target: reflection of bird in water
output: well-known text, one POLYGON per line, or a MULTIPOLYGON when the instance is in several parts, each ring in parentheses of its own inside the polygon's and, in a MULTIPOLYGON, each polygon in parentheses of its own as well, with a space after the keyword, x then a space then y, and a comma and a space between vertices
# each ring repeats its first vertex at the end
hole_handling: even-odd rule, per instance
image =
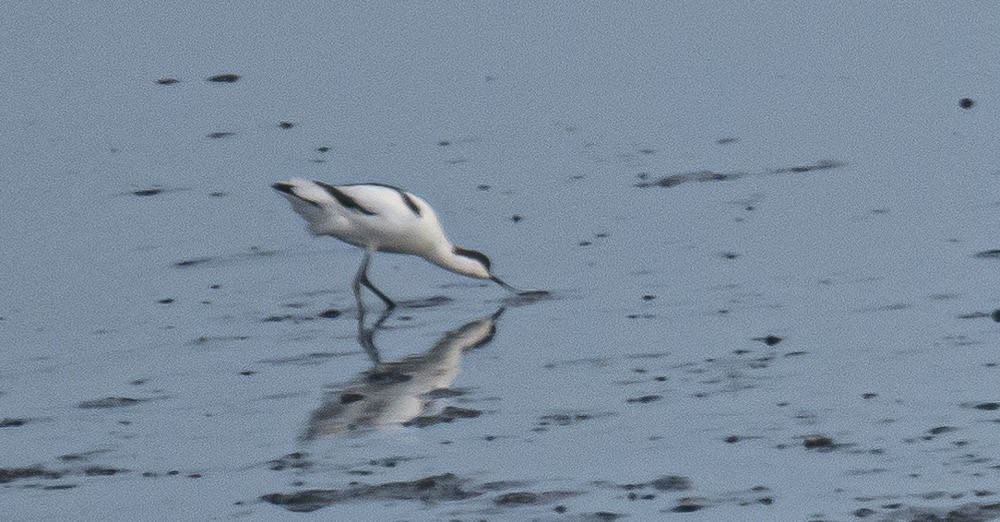
POLYGON ((358 319, 358 341, 374 363, 372 368, 363 372, 343 388, 327 392, 322 405, 312 413, 302 439, 311 440, 325 436, 342 436, 395 425, 400 425, 420 415, 434 400, 428 395, 431 391, 448 389, 458 374, 461 357, 465 351, 484 345, 491 340, 496 330, 496 321, 504 310, 503 306, 489 316, 472 321, 455 330, 449 331, 427 352, 419 355, 412 355, 397 361, 382 362, 374 342, 374 335, 388 316, 385 311, 371 327, 365 328, 363 313, 358 319))
POLYGON ((328 235, 367 250, 352 285, 360 310, 361 306, 360 289, 362 285, 374 292, 391 310, 396 303, 368 281, 367 270, 372 254, 377 251, 415 255, 422 257, 434 264, 452 272, 475 278, 491 280, 517 294, 537 297, 545 292, 521 292, 501 280, 491 272, 491 261, 481 252, 454 246, 447 238, 433 209, 421 198, 395 187, 379 184, 356 184, 336 186, 321 182, 295 178, 285 182, 271 185, 290 201, 294 211, 308 221, 308 230, 315 235, 328 235))

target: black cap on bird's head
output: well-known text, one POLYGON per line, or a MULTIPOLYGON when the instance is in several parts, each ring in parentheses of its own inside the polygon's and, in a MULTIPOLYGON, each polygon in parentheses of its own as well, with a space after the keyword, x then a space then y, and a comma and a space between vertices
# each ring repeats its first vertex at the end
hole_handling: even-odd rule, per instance
POLYGON ((520 291, 500 279, 491 273, 491 261, 486 255, 478 251, 467 249, 460 247, 454 247, 454 254, 460 256, 476 261, 483 267, 484 271, 483 278, 487 278, 495 282, 506 289, 515 293, 520 293, 520 291))
POLYGON ((456 246, 453 250, 456 255, 466 257, 478 262, 484 267, 487 273, 490 273, 491 266, 491 262, 487 256, 481 252, 456 246))

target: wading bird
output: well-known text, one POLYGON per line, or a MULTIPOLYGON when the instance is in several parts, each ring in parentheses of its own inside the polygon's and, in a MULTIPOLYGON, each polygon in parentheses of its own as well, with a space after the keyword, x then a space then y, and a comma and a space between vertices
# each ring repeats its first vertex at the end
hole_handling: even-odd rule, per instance
POLYGON ((369 281, 367 271, 372 255, 376 252, 384 252, 415 255, 449 271, 474 278, 490 280, 519 295, 535 294, 539 292, 521 292, 501 280, 491 272, 491 262, 484 253, 452 245, 446 236, 433 209, 423 199, 396 187, 377 183, 336 185, 296 178, 285 182, 275 183, 271 186, 283 194, 290 202, 294 211, 306 219, 308 229, 314 236, 329 235, 365 250, 364 258, 353 281, 352 287, 360 310, 362 306, 360 291, 362 285, 371 290, 392 310, 396 303, 369 281))

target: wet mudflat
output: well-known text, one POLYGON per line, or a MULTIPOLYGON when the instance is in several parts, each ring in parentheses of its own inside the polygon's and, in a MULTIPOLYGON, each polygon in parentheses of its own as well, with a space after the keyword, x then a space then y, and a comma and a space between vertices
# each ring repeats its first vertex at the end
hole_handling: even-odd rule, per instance
POLYGON ((17 4, 0 22, 7 70, 21 72, 8 88, 0 168, 11 179, 0 193, 3 288, 0 298, 0 520, 118 519, 567 520, 987 520, 1000 518, 999 256, 1000 158, 992 74, 982 66, 1000 59, 995 14, 981 4, 918 6, 903 13, 869 2, 818 9, 761 4, 752 9, 650 4, 636 7, 567 3, 507 5, 282 6, 281 17, 193 3, 187 9, 72 7, 43 16, 37 5, 17 4), (376 255, 370 276, 402 305, 382 318, 376 298, 360 323, 349 286, 362 254, 331 239, 314 240, 269 184, 293 175, 333 182, 379 181, 407 188, 431 201, 454 242, 488 253, 505 282, 549 293, 514 297, 492 284, 460 278, 412 258, 376 255), (921 34, 939 34, 936 46, 922 45, 921 34))

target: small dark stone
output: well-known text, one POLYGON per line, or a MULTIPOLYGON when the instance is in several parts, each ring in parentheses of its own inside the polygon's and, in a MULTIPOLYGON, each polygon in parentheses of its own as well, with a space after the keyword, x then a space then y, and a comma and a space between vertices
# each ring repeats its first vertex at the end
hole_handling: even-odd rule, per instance
POLYGON ((176 300, 173 298, 164 298, 157 301, 157 302, 161 304, 169 304, 174 302, 176 300))
POLYGON ((0 428, 24 426, 29 420, 22 418, 3 418, 0 422, 0 428))
POLYGON ((441 140, 436 144, 439 146, 447 146, 451 144, 452 143, 448 140, 441 140))
POLYGON ((519 222, 524 218, 520 215, 516 214, 514 215, 512 215, 510 219, 514 222, 519 222))
POLYGON ((215 289, 220 289, 221 287, 222 286, 218 284, 214 284, 209 287, 209 288, 214 290, 215 289))
POLYGON ((590 246, 592 243, 589 241, 583 240, 578 243, 579 246, 590 246))
POLYGON ((829 448, 834 446, 833 440, 829 437, 821 435, 811 435, 804 438, 803 444, 806 449, 823 448, 829 448))
POLYGON ((482 184, 481 184, 477 186, 477 190, 483 191, 487 191, 491 188, 490 185, 482 184))
POLYGON ((927 431, 931 435, 937 435, 945 433, 952 432, 957 430, 957 428, 950 426, 938 426, 927 431))
POLYGON ((332 149, 328 146, 321 146, 316 149, 316 150, 321 153, 325 153, 332 149))
POLYGON ((992 320, 996 322, 1000 322, 1000 308, 999 308, 995 310, 994 310, 991 315, 992 320))
POLYGON ((650 301, 656 299, 656 295, 646 294, 642 296, 642 299, 646 301, 650 301))
POLYGON ((132 194, 136 196, 142 196, 140 197, 151 196, 156 195, 162 192, 164 190, 161 188, 152 188, 148 189, 141 189, 133 191, 132 194))
POLYGON ((781 337, 774 335, 768 335, 764 337, 753 338, 753 340, 762 342, 768 346, 772 346, 777 344, 783 340, 781 337))
POLYGON ((239 375, 244 376, 250 376, 255 374, 258 373, 252 370, 244 370, 239 372, 239 375))
POLYGON ((724 252, 720 254, 720 256, 726 259, 736 259, 740 254, 733 252, 724 252))
POLYGON ((177 78, 166 77, 156 80, 156 83, 160 85, 172 85, 180 82, 177 78))
POLYGON ((970 98, 966 97, 962 97, 959 102, 959 106, 964 109, 969 109, 973 107, 975 103, 975 101, 970 98))
POLYGON ((988 259, 996 259, 1000 258, 1000 249, 992 249, 990 250, 982 251, 975 254, 975 257, 979 258, 988 259))
POLYGON ((735 435, 731 435, 726 437, 724 440, 727 443, 732 444, 740 441, 741 439, 739 436, 735 435))
POLYGON ((771 505, 775 502, 774 501, 773 497, 762 497, 757 499, 757 503, 764 505, 771 505))
POLYGON ((319 314, 319 317, 324 318, 330 318, 330 319, 338 317, 343 313, 339 310, 331 308, 324 311, 319 314))
POLYGON ((222 73, 209 77, 206 81, 221 83, 234 83, 240 79, 240 75, 232 73, 222 73))
POLYGON ((879 395, 877 393, 873 393, 869 392, 867 393, 863 393, 861 397, 866 400, 875 398, 879 395))
POLYGON ((279 128, 280 128, 284 130, 290 129, 295 126, 292 122, 286 121, 282 121, 278 123, 279 128))
POLYGON ((177 470, 171 470, 167 472, 167 475, 172 476, 180 475, 178 474, 181 473, 177 470))
POLYGON ((556 512, 561 514, 566 512, 568 508, 564 505, 557 505, 552 509, 556 512))
POLYGON ((679 513, 688 513, 692 512, 697 511, 703 508, 704 506, 698 504, 688 503, 680 504, 671 509, 672 512, 679 513))
POLYGON ((981 403, 974 406, 974 408, 981 410, 990 411, 994 411, 1000 409, 1000 403, 994 402, 989 402, 985 403, 981 403))
POLYGON ((198 473, 191 473, 186 476, 189 478, 201 478, 202 476, 202 474, 198 473))

